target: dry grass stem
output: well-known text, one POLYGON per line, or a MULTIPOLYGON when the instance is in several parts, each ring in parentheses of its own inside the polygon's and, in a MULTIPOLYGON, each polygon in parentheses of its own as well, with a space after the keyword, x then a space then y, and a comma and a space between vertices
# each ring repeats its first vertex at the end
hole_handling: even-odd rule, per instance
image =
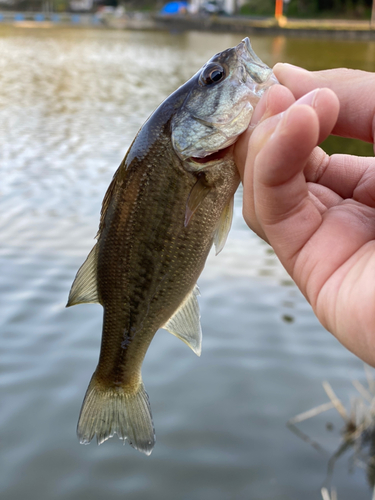
POLYGON ((370 392, 374 395, 375 395, 375 383, 372 370, 371 369, 368 365, 364 364, 364 368, 366 377, 370 392))
MULTIPOLYGON (((323 387, 330 401, 295 416, 287 422, 288 427, 298 436, 317 450, 325 454, 329 453, 321 445, 302 432, 296 425, 297 424, 331 409, 335 408, 345 423, 344 427, 341 432, 342 436, 342 441, 338 449, 330 458, 328 464, 328 481, 332 478, 335 462, 350 449, 355 453, 351 459, 354 465, 366 469, 368 479, 372 489, 372 500, 375 500, 375 387, 374 377, 369 367, 365 365, 365 371, 368 385, 368 389, 356 379, 352 382, 361 397, 358 397, 351 402, 350 412, 348 412, 327 381, 323 381, 323 387)), ((337 500, 337 493, 333 487, 330 492, 327 487, 322 487, 321 492, 322 500, 337 500)))
POLYGON ((353 386, 355 387, 365 400, 366 400, 370 403, 371 403, 374 397, 358 380, 353 380, 355 381, 352 381, 353 386))
POLYGON ((346 410, 341 402, 334 392, 329 382, 325 381, 323 383, 323 387, 327 395, 338 412, 345 422, 349 421, 348 420, 348 415, 346 411, 346 410))
POLYGON ((292 424, 292 425, 303 421, 313 417, 319 414, 329 410, 335 407, 335 405, 331 402, 327 403, 325 403, 297 415, 288 421, 288 423, 292 424))
POLYGON ((331 490, 331 494, 329 493, 327 488, 323 487, 321 490, 321 492, 323 500, 337 500, 337 494, 335 489, 333 487, 331 490))

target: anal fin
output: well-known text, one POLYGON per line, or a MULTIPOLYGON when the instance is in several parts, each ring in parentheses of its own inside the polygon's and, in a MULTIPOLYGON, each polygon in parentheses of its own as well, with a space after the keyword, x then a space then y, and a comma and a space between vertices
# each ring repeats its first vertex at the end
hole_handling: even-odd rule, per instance
POLYGON ((202 334, 200 322, 200 312, 197 297, 200 293, 197 285, 196 284, 192 291, 185 299, 174 314, 163 327, 164 328, 187 344, 193 351, 193 352, 199 356, 201 355, 202 341, 202 334))

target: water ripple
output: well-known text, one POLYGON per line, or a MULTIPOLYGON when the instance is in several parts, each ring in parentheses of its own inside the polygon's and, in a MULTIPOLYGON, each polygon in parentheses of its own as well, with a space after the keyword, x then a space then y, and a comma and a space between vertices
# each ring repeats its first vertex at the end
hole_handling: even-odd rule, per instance
MULTIPOLYGON (((325 332, 277 260, 271 249, 248 230, 241 218, 241 195, 236 196, 234 225, 224 251, 216 258, 211 254, 200 282, 203 337, 203 355, 199 359, 180 342, 163 330, 155 336, 144 365, 144 379, 152 404, 158 441, 153 455, 147 459, 114 439, 102 446, 79 446, 74 433, 80 405, 99 353, 102 310, 97 304, 64 309, 69 289, 77 270, 91 248, 97 228, 101 200, 113 174, 139 127, 160 101, 192 75, 213 53, 239 42, 240 35, 190 33, 182 34, 72 30, 27 30, 2 27, 0 31, 0 272, 0 300, 1 394, 0 435, 3 460, 0 469, 0 493, 3 500, 18 500, 31 495, 39 500, 124 499, 255 499, 318 498, 319 487, 325 476, 325 463, 305 444, 286 431, 285 423, 291 416, 326 401, 320 382, 328 378, 347 401, 351 379, 364 377, 361 364, 325 332)), ((348 476, 345 467, 337 473, 340 500, 368 498, 364 477, 348 476)), ((253 44, 260 57, 273 63, 275 46, 282 59, 298 42, 274 43, 274 38, 253 38, 253 44)))

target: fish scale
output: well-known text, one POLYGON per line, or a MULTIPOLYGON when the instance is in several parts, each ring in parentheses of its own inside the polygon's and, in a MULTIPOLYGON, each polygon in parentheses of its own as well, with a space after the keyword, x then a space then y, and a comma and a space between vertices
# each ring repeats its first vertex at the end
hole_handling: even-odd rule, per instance
POLYGON ((214 241, 218 253, 223 247, 231 224, 234 195, 240 180, 233 156, 234 141, 248 126, 254 108, 264 90, 276 82, 271 70, 253 53, 249 40, 245 39, 241 44, 216 55, 195 75, 161 104, 140 130, 114 177, 104 197, 97 243, 78 272, 70 293, 68 305, 86 302, 98 302, 104 307, 102 341, 98 365, 89 384, 80 414, 77 431, 81 443, 88 444, 95 435, 99 444, 115 434, 138 450, 150 455, 156 441, 149 400, 142 381, 141 368, 147 350, 158 329, 163 327, 182 340, 197 354, 201 354, 201 332, 196 283, 214 241))

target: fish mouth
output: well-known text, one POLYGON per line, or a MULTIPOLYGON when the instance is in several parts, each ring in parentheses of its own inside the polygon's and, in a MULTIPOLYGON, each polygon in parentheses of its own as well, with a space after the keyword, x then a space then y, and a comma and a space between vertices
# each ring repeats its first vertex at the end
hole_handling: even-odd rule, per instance
POLYGON ((239 58, 244 66, 247 73, 250 77, 252 81, 259 85, 264 85, 272 75, 272 69, 270 68, 257 56, 252 48, 250 41, 248 37, 245 37, 241 42, 235 49, 237 53, 239 58))
POLYGON ((189 163, 197 164, 201 165, 200 170, 207 166, 209 166, 213 163, 221 160, 228 156, 232 151, 234 147, 234 144, 231 145, 202 157, 189 157, 186 161, 189 163))

